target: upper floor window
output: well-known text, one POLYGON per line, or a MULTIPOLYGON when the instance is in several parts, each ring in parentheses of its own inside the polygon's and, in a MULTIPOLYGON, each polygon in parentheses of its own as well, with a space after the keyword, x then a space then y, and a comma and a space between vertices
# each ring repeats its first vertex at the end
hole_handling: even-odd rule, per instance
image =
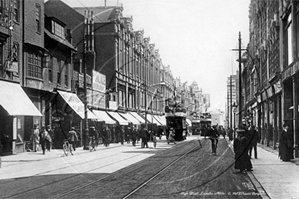
POLYGON ((41 32, 41 6, 38 4, 36 4, 36 13, 35 17, 36 23, 36 30, 37 32, 41 32))
POLYGON ((66 38, 65 37, 64 27, 55 21, 52 20, 52 33, 62 38, 66 38))
POLYGON ((12 8, 13 20, 16 20, 14 21, 19 22, 20 16, 20 12, 19 14, 20 8, 19 9, 20 5, 20 0, 13 0, 12 3, 12 8))
POLYGON ((36 53, 28 52, 28 76, 31 77, 42 79, 42 59, 41 55, 40 55, 36 53))

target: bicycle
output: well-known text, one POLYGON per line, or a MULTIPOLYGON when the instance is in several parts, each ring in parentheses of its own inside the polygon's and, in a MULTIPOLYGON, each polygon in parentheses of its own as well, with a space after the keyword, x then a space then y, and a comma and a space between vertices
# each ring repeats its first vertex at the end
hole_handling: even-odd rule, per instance
POLYGON ((69 139, 65 139, 63 143, 63 150, 65 155, 68 156, 69 152, 72 156, 73 154, 73 148, 72 144, 67 140, 69 139))
POLYGON ((97 146, 98 146, 97 142, 95 138, 95 136, 91 137, 90 136, 89 147, 90 152, 95 151, 96 151, 97 146))

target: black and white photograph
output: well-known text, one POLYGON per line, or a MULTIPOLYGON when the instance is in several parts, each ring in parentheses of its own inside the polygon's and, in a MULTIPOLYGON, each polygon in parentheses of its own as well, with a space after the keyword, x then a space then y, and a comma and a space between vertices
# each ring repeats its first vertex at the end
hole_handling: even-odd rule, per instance
POLYGON ((44 0, 0 0, 0 199, 211 199, 299 199, 299 0, 44 0))

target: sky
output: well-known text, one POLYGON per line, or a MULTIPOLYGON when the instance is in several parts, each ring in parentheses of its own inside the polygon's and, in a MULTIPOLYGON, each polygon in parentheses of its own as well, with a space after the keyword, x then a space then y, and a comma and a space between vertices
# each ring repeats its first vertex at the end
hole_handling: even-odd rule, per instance
MULTIPOLYGON (((144 37, 150 37, 150 43, 155 44, 155 48, 158 49, 163 65, 170 66, 173 76, 180 78, 182 83, 187 81, 189 86, 195 80, 204 93, 210 94, 211 106, 211 110, 225 110, 227 77, 235 73, 238 68, 238 64, 237 60, 238 52, 231 49, 238 49, 238 38, 241 31, 242 47, 247 46, 249 39, 249 10, 250 0, 107 0, 107 6, 114 6, 118 3, 123 5, 123 17, 133 16, 133 30, 144 30, 144 37)), ((105 0, 61 0, 72 7, 77 7, 104 6, 105 0)))

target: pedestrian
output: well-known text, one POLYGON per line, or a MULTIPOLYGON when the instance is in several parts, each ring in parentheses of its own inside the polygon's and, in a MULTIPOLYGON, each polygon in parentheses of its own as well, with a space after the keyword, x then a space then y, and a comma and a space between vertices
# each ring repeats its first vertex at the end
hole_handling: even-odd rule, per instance
POLYGON ((136 146, 136 143, 138 134, 137 130, 135 126, 133 126, 132 133, 132 139, 131 137, 132 141, 132 145, 135 146, 136 146))
POLYGON ((48 144, 49 142, 49 146, 47 146, 48 151, 51 152, 49 151, 53 148, 54 134, 53 130, 52 130, 50 125, 47 125, 47 129, 46 129, 48 133, 49 137, 48 140, 49 140, 48 144))
POLYGON ((148 127, 144 127, 141 132, 141 138, 142 142, 141 143, 141 148, 145 148, 144 147, 148 148, 148 133, 149 135, 147 128, 148 127))
POLYGON ((109 147, 111 140, 111 136, 112 134, 110 128, 106 125, 107 139, 107 144, 109 147))
POLYGON ((169 133, 169 135, 167 141, 168 145, 170 142, 174 142, 174 144, 176 144, 175 140, 174 136, 175 138, 175 132, 173 127, 171 127, 169 133))
POLYGON ((108 147, 109 143, 108 131, 106 126, 104 124, 102 127, 102 131, 101 135, 103 142, 104 146, 107 147, 108 147))
POLYGON ((212 128, 211 126, 210 134, 210 138, 209 138, 211 141, 212 154, 215 155, 216 155, 216 151, 218 143, 219 133, 218 128, 217 130, 217 126, 213 126, 212 128))
POLYGON ((89 130, 89 146, 93 148, 92 149, 96 150, 96 149, 98 145, 98 137, 99 139, 98 132, 96 130, 95 126, 91 126, 89 130))
POLYGON ((151 131, 151 135, 150 135, 152 139, 154 148, 156 148, 157 141, 156 134, 154 131, 151 131))
POLYGON ((69 142, 72 146, 75 152, 76 149, 76 146, 75 141, 79 140, 78 139, 77 132, 76 134, 75 127, 71 127, 71 129, 68 133, 68 136, 69 142))
POLYGON ((257 158, 257 144, 259 141, 259 136, 258 132, 255 127, 254 125, 251 125, 249 132, 250 136, 250 146, 249 155, 251 159, 252 155, 252 149, 254 149, 254 156, 256 160, 257 158))
MULTIPOLYGON (((233 139, 233 135, 234 131, 233 128, 229 128, 228 131, 229 142, 230 141, 234 140, 233 139)), ((234 128, 235 128, 235 127, 234 126, 234 128)))
POLYGON ((49 147, 49 142, 48 138, 49 140, 49 135, 45 127, 43 126, 39 135, 40 139, 40 143, 44 156, 45 154, 47 144, 49 147))
POLYGON ((130 126, 128 126, 126 132, 125 131, 126 135, 126 139, 125 137, 127 143, 130 144, 130 140, 132 136, 131 137, 132 131, 132 130, 130 126))
POLYGON ((34 124, 34 126, 32 130, 31 140, 32 142, 33 152, 37 152, 39 150, 40 140, 40 132, 38 126, 38 124, 34 124))
POLYGON ((294 158, 293 155, 293 135, 291 131, 290 132, 289 127, 287 124, 283 124, 283 128, 279 141, 279 156, 282 161, 289 161, 294 158))
POLYGON ((117 140, 116 127, 114 123, 113 126, 111 128, 111 142, 113 143, 117 143, 117 140))
POLYGON ((120 130, 119 134, 120 132, 119 137, 121 144, 122 145, 124 145, 125 129, 125 127, 123 126, 121 126, 121 132, 120 130))
POLYGON ((246 132, 245 129, 239 128, 237 131, 237 138, 234 139, 233 148, 234 148, 235 158, 235 164, 234 168, 239 170, 241 174, 245 172, 245 170, 250 171, 252 171, 252 164, 249 157, 247 143, 248 143, 247 139, 245 135, 246 132))

